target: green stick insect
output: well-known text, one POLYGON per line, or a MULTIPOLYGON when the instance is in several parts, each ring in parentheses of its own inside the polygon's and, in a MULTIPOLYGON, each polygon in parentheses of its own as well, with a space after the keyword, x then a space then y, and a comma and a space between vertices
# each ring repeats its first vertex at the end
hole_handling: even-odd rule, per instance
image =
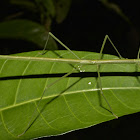
MULTIPOLYGON (((84 65, 95 65, 97 66, 97 70, 99 89, 100 93, 104 99, 107 104, 109 108, 109 112, 115 117, 113 118, 118 118, 118 117, 114 112, 109 102, 105 96, 102 89, 102 84, 100 72, 100 66, 103 64, 136 64, 140 63, 139 55, 140 51, 140 49, 139 48, 137 59, 126 59, 122 58, 122 57, 115 46, 111 40, 108 35, 106 35, 102 44, 101 51, 100 49, 99 59, 97 60, 90 60, 82 59, 72 51, 56 37, 50 32, 49 31, 46 43, 42 53, 41 53, 42 55, 46 53, 46 47, 48 43, 50 35, 53 39, 54 39, 59 43, 75 57, 75 59, 56 58, 52 58, 34 57, 28 57, 16 56, 0 55, 0 58, 3 59, 8 59, 28 60, 42 61, 57 62, 62 62, 72 64, 74 63, 84 65), (102 53, 105 46, 105 44, 108 39, 109 41, 117 53, 120 59, 106 60, 102 60, 102 53)), ((29 121, 27 126, 23 132, 17 136, 20 137, 26 133, 31 127, 35 120, 35 114, 37 111, 42 100, 44 96, 44 95, 49 88, 58 83, 58 82, 72 74, 73 72, 79 70, 79 72, 83 72, 85 71, 81 71, 80 68, 73 68, 72 70, 65 74, 61 77, 59 78, 55 81, 48 85, 47 85, 42 94, 38 102, 31 118, 29 121)))
MULTIPOLYGON (((77 55, 73 52, 63 43, 55 36, 50 32, 49 31, 48 36, 45 46, 43 50, 42 55, 45 53, 46 48, 49 38, 50 35, 52 37, 59 43, 72 54, 74 55, 76 59, 81 60, 77 55)), ((108 105, 112 114, 115 118, 118 118, 118 116, 114 114, 112 109, 108 101, 104 95, 102 90, 102 86, 100 74, 99 69, 100 69, 100 65, 98 63, 97 66, 97 70, 98 76, 100 80, 99 81, 100 92, 103 97, 108 105)), ((62 79, 68 76, 73 73, 73 70, 69 72, 54 82, 46 87, 42 95, 41 96, 41 97, 37 105, 37 109, 47 89, 52 86, 58 82, 62 79)), ((103 50, 106 42, 107 40, 108 39, 119 56, 121 60, 122 57, 116 48, 113 43, 110 39, 108 35, 106 35, 103 42, 100 53, 100 58, 101 60, 103 50)), ((33 113, 31 120, 29 121, 31 122, 29 122, 27 127, 23 133, 18 136, 20 136, 24 135, 28 130, 30 127, 31 127, 34 115, 33 113)), ((35 111, 36 113, 36 108, 35 111)))
MULTIPOLYGON (((44 48, 42 54, 42 56, 45 52, 49 38, 50 36, 54 38, 52 39, 54 39, 59 43, 67 50, 72 54, 74 55, 76 59, 81 60, 76 54, 72 51, 63 43, 55 36, 50 32, 48 33, 48 37, 44 48)), ((108 101, 103 93, 102 86, 101 78, 100 73, 100 64, 97 64, 97 71, 99 79, 99 84, 100 92, 104 99, 108 105, 108 106, 110 109, 110 111, 115 118, 118 118, 118 116, 114 114, 114 113, 108 101)), ((114 45, 112 41, 111 40, 108 35, 106 35, 103 42, 100 52, 100 59, 99 57, 100 61, 102 57, 102 54, 105 44, 107 40, 107 38, 117 53, 120 59, 122 59, 122 57, 115 46, 114 45)), ((69 72, 54 82, 46 87, 37 105, 37 109, 39 105, 44 95, 44 94, 48 88, 52 86, 58 82, 62 79, 68 76, 73 73, 73 70, 69 72)), ((20 136, 26 133, 31 126, 32 125, 31 121, 32 122, 34 115, 34 113, 29 123, 28 124, 28 125, 24 132, 20 135, 18 136, 20 136)), ((36 109, 35 110, 36 112, 36 109)))

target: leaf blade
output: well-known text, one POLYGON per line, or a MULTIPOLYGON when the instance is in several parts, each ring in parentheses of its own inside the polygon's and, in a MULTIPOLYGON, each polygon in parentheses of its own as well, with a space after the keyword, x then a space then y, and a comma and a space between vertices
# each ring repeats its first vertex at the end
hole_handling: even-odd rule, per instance
MULTIPOLYGON (((1 89, 0 95, 3 96, 0 100, 0 110, 2 114, 3 121, 0 121, 0 136, 6 130, 10 132, 15 136, 21 134, 26 128, 34 111, 42 93, 47 85, 50 84, 75 67, 80 68, 80 70, 85 71, 85 73, 78 73, 78 71, 54 85, 47 90, 35 115, 37 116, 40 111, 41 115, 37 117, 35 121, 29 130, 20 139, 29 139, 38 137, 43 136, 58 135, 70 131, 74 130, 88 127, 108 120, 115 119, 109 111, 109 109, 107 105, 100 94, 99 95, 98 79, 96 71, 97 70, 96 66, 85 65, 83 66, 77 65, 79 66, 61 63, 47 62, 26 61, 14 60, 9 60, 6 62, 4 60, 0 60, 0 67, 1 71, 0 76, 0 88, 1 89), (15 68, 18 66, 17 70, 15 68)), ((101 65, 101 75, 102 85, 103 91, 112 108, 114 112, 117 116, 121 116, 137 112, 139 112, 140 108, 139 93, 140 89, 139 82, 139 75, 137 70, 136 72, 136 65, 132 64, 115 64, 111 65, 101 65)), ((71 54, 66 51, 56 51, 52 52, 48 52, 44 55, 39 57, 57 57, 74 58, 71 54)), ((88 52, 75 52, 80 58, 89 59, 98 59, 100 54, 88 52)), ((18 54, 15 55, 22 56, 39 56, 38 51, 18 54)), ((109 55, 104 55, 104 59, 117 59, 117 57, 109 55)), ((4 137, 10 138, 10 134, 4 137)), ((11 137, 12 140, 17 138, 11 137)))
MULTIPOLYGON (((46 42, 48 33, 47 32, 45 28, 41 25, 35 22, 34 22, 27 20, 12 20, 10 21, 1 22, 0 25, 0 38, 13 39, 19 39, 31 42, 37 45, 41 48, 44 48, 45 42, 46 42)), ((51 37, 50 40, 47 46, 47 49, 57 49, 57 46, 55 42, 51 37)))

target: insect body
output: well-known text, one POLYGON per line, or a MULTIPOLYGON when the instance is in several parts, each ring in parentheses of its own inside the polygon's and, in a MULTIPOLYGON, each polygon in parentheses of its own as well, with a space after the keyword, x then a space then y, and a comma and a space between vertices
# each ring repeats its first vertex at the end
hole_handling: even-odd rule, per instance
MULTIPOLYGON (((26 109, 27 114, 24 113, 22 114, 24 108, 20 110, 19 117, 12 117, 17 119, 15 121, 20 119, 23 115, 26 119, 26 123, 23 127, 22 131, 15 133, 15 137, 23 137, 30 134, 25 132, 29 132, 34 128, 37 132, 37 128, 34 126, 38 123, 42 126, 40 122, 44 121, 46 125, 41 129, 44 130, 42 135, 45 135, 47 131, 49 133, 46 135, 55 135, 63 133, 70 130, 63 131, 62 127, 63 128, 67 129, 67 125, 75 123, 74 125, 80 128, 86 127, 95 123, 88 120, 99 118, 117 118, 121 115, 114 108, 115 104, 118 105, 118 101, 123 107, 129 108, 127 104, 127 100, 124 96, 126 93, 129 97, 128 89, 132 92, 139 90, 139 85, 138 80, 133 76, 130 84, 125 84, 126 81, 129 81, 130 77, 117 77, 114 72, 123 72, 128 70, 129 68, 132 73, 135 69, 128 66, 127 64, 130 64, 138 66, 139 60, 139 52, 137 59, 123 59, 114 45, 108 36, 106 35, 101 48, 100 54, 95 54, 95 60, 91 60, 90 52, 86 57, 82 58, 83 55, 81 51, 79 53, 72 51, 57 38, 51 33, 49 33, 42 55, 35 52, 36 57, 16 56, 4 56, 0 55, 0 59, 8 59, 9 62, 15 59, 19 61, 23 60, 27 60, 27 64, 22 73, 23 77, 19 80, 14 101, 14 107, 18 106, 22 108, 22 105, 26 104, 31 103, 26 109), (60 43, 63 47, 68 50, 61 54, 61 58, 52 57, 54 54, 59 56, 59 52, 49 52, 45 53, 45 49, 50 36, 60 43), (34 76, 30 70, 30 66, 32 70, 34 70, 41 65, 43 67, 38 70, 43 71, 46 74, 40 75, 42 79, 33 80, 34 84, 32 84, 35 88, 43 83, 44 89, 36 88, 41 91, 35 90, 32 96, 33 89, 25 89, 24 86, 29 80, 29 87, 34 76), (117 57, 112 58, 112 56, 106 55, 104 56, 108 59, 102 59, 103 54, 102 53, 107 39, 108 39, 119 56, 119 58, 117 57), (62 73, 58 74, 57 71, 60 71, 61 68, 62 73), (42 92, 41 96, 36 93, 42 92), (32 97, 35 93, 37 98, 32 97), (62 125, 57 125, 58 121, 62 125), (68 57, 69 54, 70 58, 62 58, 64 57, 68 57), (35 109, 30 110, 31 106, 35 109), (48 62, 46 67, 45 61, 48 62), (51 56, 49 59, 49 55, 51 56), (104 104, 106 105, 104 108, 104 104)), ((15 124, 18 129, 19 120, 17 123, 11 124, 12 121, 9 120, 8 124, 4 124, 8 121, 5 120, 6 112, 4 107, 1 114, 5 128, 11 133, 14 131, 7 125, 14 126, 15 124)), ((1 69, 1 73, 3 72, 4 64, 9 63, 5 61, 1 69)), ((140 102, 135 98, 135 103, 137 104, 140 102)), ((134 95, 138 93, 133 93, 134 95)))

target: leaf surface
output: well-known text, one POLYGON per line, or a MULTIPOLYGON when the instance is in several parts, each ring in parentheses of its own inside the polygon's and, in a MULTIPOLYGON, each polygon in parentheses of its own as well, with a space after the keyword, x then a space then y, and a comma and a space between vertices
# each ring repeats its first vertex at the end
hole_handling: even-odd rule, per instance
MULTIPOLYGON (((27 20, 12 20, 10 21, 1 22, 0 25, 0 38, 13 39, 19 39, 31 42, 39 46, 40 48, 44 48, 45 43, 47 39, 47 34, 48 34, 45 28, 41 25, 35 22, 34 22, 27 20)), ((57 46, 52 38, 51 37, 47 46, 47 49, 52 49, 50 50, 57 49, 57 46)))
MULTIPOLYGON (((80 129, 95 125, 116 118, 111 113, 107 104, 100 94, 100 88, 98 82, 97 69, 97 65, 84 65, 55 62, 12 60, 1 59, 0 62, 0 129, 0 140, 13 140, 22 139, 26 140, 46 136, 57 135, 78 129, 80 129), (63 79, 47 89, 43 98, 34 115, 33 114, 39 100, 46 86, 49 85, 62 76, 75 68, 74 73, 63 79), (18 138, 16 137, 24 132, 28 125, 32 117, 33 115, 33 122, 31 126, 25 134, 18 138)), ((118 117, 129 114, 135 113, 140 111, 140 80, 139 67, 135 64, 105 64, 100 67, 102 86, 103 92, 114 112, 118 117)), ((55 57, 68 58, 74 58, 74 56, 67 51, 48 51, 45 55, 40 55, 37 51, 17 54, 14 54, 18 56, 47 57, 53 58, 55 57)), ((86 52, 82 52, 74 52, 82 59, 99 59, 99 53, 86 52)), ((118 57, 110 55, 104 55, 103 59, 118 59, 118 57)))

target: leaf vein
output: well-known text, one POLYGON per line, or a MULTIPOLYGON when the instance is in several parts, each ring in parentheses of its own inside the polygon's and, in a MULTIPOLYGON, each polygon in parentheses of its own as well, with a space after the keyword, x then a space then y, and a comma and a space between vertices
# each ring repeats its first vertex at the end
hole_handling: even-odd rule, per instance
POLYGON ((0 68, 0 73, 1 73, 4 67, 4 66, 8 60, 9 59, 5 60, 3 64, 2 65, 1 70, 0 68))
MULTIPOLYGON (((16 93, 15 95, 14 106, 16 103, 18 94, 21 83, 21 81, 24 79, 20 79, 18 84, 17 87, 16 93)), ((29 66, 32 61, 30 60, 27 64, 22 74, 21 75, 23 76, 27 70, 29 66)), ((39 54, 36 54, 38 55, 35 55, 36 58, 39 54)))
MULTIPOLYGON (((2 108, 0 110, 1 111, 9 109, 15 107, 29 103, 36 101, 37 101, 41 98, 37 98, 35 99, 34 99, 22 102, 17 104, 2 108)), ((120 90, 118 89, 124 90, 129 89, 138 90, 136 89, 140 90, 140 87, 116 87, 118 88, 114 87, 112 88, 108 87, 110 88, 102 88, 102 90, 108 90, 113 89, 111 90, 115 89, 113 90, 120 90)), ((96 91, 101 90, 99 89, 90 89, 86 90, 78 90, 73 92, 73 91, 63 93, 63 95, 74 94, 80 93, 81 92, 96 91)), ((59 96, 57 95, 58 94, 54 95, 43 97, 43 100, 50 98, 53 98, 59 96)), ((62 96, 61 94, 60 96, 62 96)))
POLYGON ((97 112, 102 115, 106 116, 110 116, 111 115, 107 115, 103 113, 98 110, 92 105, 91 100, 90 102, 88 98, 85 93, 84 91, 83 94, 85 97, 90 106, 97 112))
POLYGON ((129 106, 120 100, 114 93, 111 89, 110 90, 115 98, 122 104, 126 107, 130 109, 134 110, 136 109, 129 106))
POLYGON ((60 132, 60 130, 56 129, 50 125, 46 119, 44 117, 42 113, 43 112, 40 112, 39 108, 37 106, 36 102, 34 102, 37 109, 42 118, 47 125, 51 128, 60 132))
MULTIPOLYGON (((79 122, 85 124, 85 123, 80 120, 74 113, 71 109, 64 94, 63 93, 63 97, 66 104, 68 108, 72 115, 73 116, 75 116, 73 117, 79 121, 79 122)), ((69 82, 70 78, 68 78, 66 88, 68 87, 69 82)))
POLYGON ((5 121, 4 123, 4 118, 2 112, 0 113, 1 115, 1 117, 3 125, 5 129, 8 133, 9 134, 13 137, 18 139, 15 135, 10 132, 6 126, 5 121))

